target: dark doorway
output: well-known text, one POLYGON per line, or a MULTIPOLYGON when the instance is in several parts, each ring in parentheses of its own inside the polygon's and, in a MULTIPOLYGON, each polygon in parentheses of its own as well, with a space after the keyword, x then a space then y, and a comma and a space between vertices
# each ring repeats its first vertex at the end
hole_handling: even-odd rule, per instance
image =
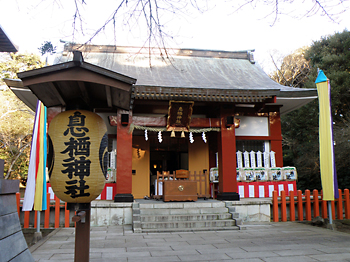
MULTIPOLYGON (((159 143, 157 136, 150 136, 150 170, 151 180, 150 191, 151 189, 150 195, 154 194, 154 180, 155 182, 157 172, 170 171, 171 173, 179 169, 184 169, 188 170, 188 139, 184 138, 177 137, 173 138, 169 136, 163 137, 162 143, 159 143)), ((171 135, 170 134, 165 135, 171 135)))

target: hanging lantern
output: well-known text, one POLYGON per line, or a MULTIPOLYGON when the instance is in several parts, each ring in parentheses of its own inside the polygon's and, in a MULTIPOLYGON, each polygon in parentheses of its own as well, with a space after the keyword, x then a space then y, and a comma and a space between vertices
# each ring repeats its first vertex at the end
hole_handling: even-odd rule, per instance
POLYGON ((107 166, 108 153, 107 149, 108 143, 107 128, 102 118, 96 114, 89 111, 81 110, 70 110, 58 114, 51 122, 49 127, 50 153, 52 160, 49 164, 49 170, 50 182, 55 195, 63 201, 70 203, 89 203, 100 195, 105 185, 107 166))
POLYGON ((171 132, 171 136, 169 137, 175 137, 175 131, 173 129, 171 132))

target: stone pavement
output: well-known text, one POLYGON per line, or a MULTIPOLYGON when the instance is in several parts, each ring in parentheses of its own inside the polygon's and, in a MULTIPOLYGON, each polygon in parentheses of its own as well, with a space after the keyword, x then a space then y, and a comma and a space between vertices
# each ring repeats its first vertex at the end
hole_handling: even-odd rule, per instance
MULTIPOLYGON (((139 261, 143 262, 152 261, 242 261, 259 262, 263 261, 270 262, 281 261, 285 262, 292 261, 302 262, 307 261, 350 261, 350 234, 343 233, 322 228, 314 227, 296 222, 279 223, 247 224, 245 230, 189 232, 183 233, 133 233, 130 226, 91 227, 90 240, 90 261, 139 261)), ((30 248, 35 261, 74 261, 74 228, 61 228, 54 231, 47 237, 30 248)))

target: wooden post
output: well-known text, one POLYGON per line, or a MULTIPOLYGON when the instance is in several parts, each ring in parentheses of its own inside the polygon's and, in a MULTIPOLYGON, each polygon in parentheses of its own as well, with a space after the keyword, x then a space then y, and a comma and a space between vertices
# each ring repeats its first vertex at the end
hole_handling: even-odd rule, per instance
POLYGON ((327 210, 327 201, 323 200, 323 193, 322 195, 322 218, 324 219, 328 217, 327 210))
POLYGON ((34 211, 34 228, 37 228, 37 221, 38 211, 34 211))
POLYGON ((278 195, 277 191, 273 191, 273 221, 275 222, 279 222, 278 206, 278 195))
POLYGON ((90 219, 91 203, 88 203, 88 206, 83 209, 77 210, 77 212, 75 216, 73 216, 72 221, 76 223, 75 234, 75 247, 74 262, 89 262, 89 258, 90 238, 90 219))
POLYGON ((350 219, 350 204, 349 189, 344 189, 344 193, 345 205, 345 217, 346 219, 350 219))
POLYGON ((66 228, 69 227, 70 221, 69 223, 70 217, 69 219, 70 213, 70 212, 67 208, 67 203, 65 203, 65 226, 66 228))
POLYGON ((18 216, 20 219, 20 194, 18 191, 16 194, 16 200, 17 208, 18 216))
POLYGON ((281 192, 281 220, 282 222, 286 222, 287 220, 286 204, 286 195, 284 190, 282 191, 281 192))
POLYGON ((318 194, 318 190, 314 189, 313 192, 313 203, 314 203, 313 207, 314 213, 314 217, 318 217, 319 215, 319 203, 318 194))
POLYGON ((330 201, 331 203, 332 217, 333 220, 335 220, 335 201, 330 201))
POLYGON ((46 208, 45 213, 44 217, 45 215, 44 224, 44 228, 49 228, 49 224, 50 212, 50 193, 47 193, 47 210, 46 208))
POLYGON ((277 108, 275 112, 270 112, 269 115, 269 127, 271 139, 270 143, 271 147, 271 151, 274 151, 275 153, 276 166, 279 167, 283 167, 283 161, 282 142, 281 125, 281 121, 280 114, 278 109, 277 108))
POLYGON ((290 198, 290 221, 295 221, 295 206, 294 195, 294 191, 290 191, 289 194, 290 192, 289 200, 290 198))
POLYGON ((306 221, 311 221, 311 205, 310 190, 305 190, 305 213, 306 221))
POLYGON ((297 199, 298 215, 298 219, 299 221, 303 221, 303 205, 302 194, 301 190, 298 190, 297 193, 297 199))
POLYGON ((24 214, 24 228, 29 228, 29 221, 30 215, 30 211, 25 211, 24 214))
POLYGON ((55 228, 59 228, 60 216, 60 200, 56 195, 55 197, 55 228))
POLYGON ((116 188, 116 194, 114 198, 114 202, 133 202, 134 199, 132 193, 132 131, 130 134, 129 130, 132 119, 132 113, 128 111, 119 109, 117 113, 117 154, 116 159, 117 165, 116 188), (122 115, 128 115, 128 122, 122 123, 122 115))
POLYGON ((233 200, 235 201, 241 199, 238 193, 238 189, 236 173, 236 145, 235 128, 234 124, 228 124, 234 116, 234 108, 226 108, 223 106, 221 107, 220 118, 221 132, 219 132, 218 146, 219 162, 219 192, 217 196, 217 200, 233 200))
POLYGON ((337 219, 342 220, 343 220, 343 207, 342 194, 342 190, 340 189, 338 189, 339 195, 339 197, 337 201, 337 219))

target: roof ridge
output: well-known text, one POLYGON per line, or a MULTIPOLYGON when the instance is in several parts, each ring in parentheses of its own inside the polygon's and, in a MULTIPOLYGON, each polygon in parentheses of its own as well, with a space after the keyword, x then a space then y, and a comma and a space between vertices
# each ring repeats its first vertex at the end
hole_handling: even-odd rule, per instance
POLYGON ((69 43, 65 45, 64 50, 66 52, 72 52, 78 50, 83 52, 94 53, 117 53, 140 54, 144 54, 154 56, 160 56, 165 58, 169 57, 171 60, 171 57, 176 56, 204 57, 217 58, 240 59, 244 59, 249 61, 253 64, 255 62, 253 56, 254 49, 248 50, 233 51, 217 50, 196 49, 190 48, 171 48, 149 47, 126 46, 104 45, 88 45, 69 43))

